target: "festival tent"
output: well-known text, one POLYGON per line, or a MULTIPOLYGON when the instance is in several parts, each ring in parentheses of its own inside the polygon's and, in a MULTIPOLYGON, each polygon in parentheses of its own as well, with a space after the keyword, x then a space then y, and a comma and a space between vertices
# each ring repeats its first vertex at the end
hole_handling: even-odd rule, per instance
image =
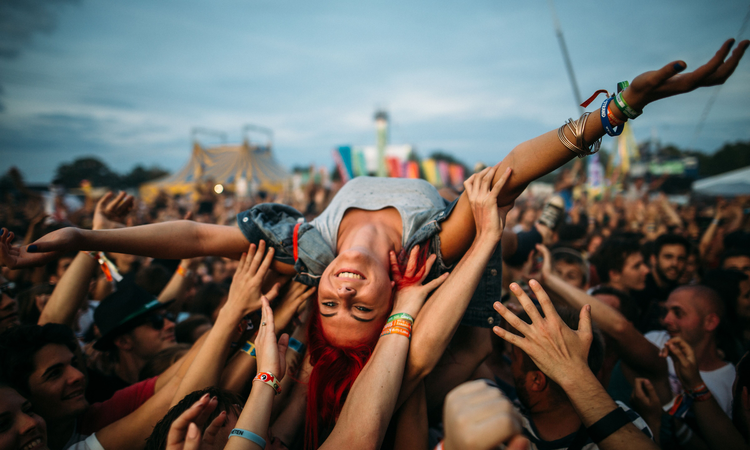
POLYGON ((698 194, 712 196, 727 196, 750 195, 750 165, 743 168, 700 180, 693 183, 692 190, 698 194))
POLYGON ((282 190, 289 178, 289 173, 274 160, 270 145, 265 147, 253 145, 246 141, 240 145, 221 145, 216 147, 204 149, 198 143, 194 143, 190 160, 180 171, 161 179, 140 186, 140 196, 146 201, 153 199, 161 190, 170 194, 181 194, 194 193, 196 184, 209 182, 221 184, 225 187, 234 186, 238 184, 277 193, 282 190))

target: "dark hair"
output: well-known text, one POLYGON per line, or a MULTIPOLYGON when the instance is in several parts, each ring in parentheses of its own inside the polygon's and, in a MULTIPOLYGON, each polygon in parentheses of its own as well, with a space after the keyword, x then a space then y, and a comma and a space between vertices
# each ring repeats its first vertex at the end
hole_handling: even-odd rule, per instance
MULTIPOLYGON (((592 322, 593 336, 587 359, 588 365, 591 371, 596 374, 601 370, 604 359, 604 347, 602 335, 592 322)), ((555 310, 565 324, 570 328, 574 330, 578 329, 580 314, 571 308, 563 306, 556 305, 555 310)), ((522 367, 525 372, 540 370, 527 354, 522 351, 523 357, 522 367)), ((552 390, 557 393, 565 396, 564 390, 556 383, 551 379, 547 378, 552 390)), ((531 324, 532 322, 527 313, 523 312, 518 317, 526 323, 531 324)), ((542 318, 546 315, 540 306, 536 306, 542 318)), ((511 327, 509 331, 519 334, 516 330, 511 327)))
POLYGON ((63 345, 68 348, 71 352, 75 352, 77 344, 73 331, 65 325, 51 323, 42 326, 36 325, 22 325, 6 331, 0 335, 0 379, 14 387, 23 395, 29 396, 29 387, 28 383, 31 373, 35 370, 34 361, 35 354, 46 345, 53 344, 63 345))
POLYGON ((719 267, 723 267, 723 266, 727 259, 731 258, 740 257, 745 257, 750 258, 750 250, 743 248, 730 248, 721 254, 719 267))
POLYGON ((626 260, 630 255, 642 252, 637 240, 629 237, 625 238, 621 237, 612 237, 602 242, 597 251, 591 258, 591 262, 595 267, 599 278, 602 283, 606 283, 610 281, 609 271, 621 272, 624 266, 626 260))
POLYGON ((684 237, 680 235, 674 234, 661 234, 655 241, 653 255, 658 258, 661 251, 664 246, 669 245, 680 245, 684 247, 687 256, 690 251, 690 242, 684 237))
POLYGON ((601 295, 611 295, 617 297, 620 303, 619 311, 626 319, 632 323, 634 323, 638 320, 639 312, 639 308, 631 296, 627 293, 609 286, 602 285, 595 288, 591 293, 592 296, 601 295))
MULTIPOLYGON (((77 255, 78 252, 72 251, 74 252, 67 252, 48 262, 45 266, 45 273, 48 281, 50 276, 56 276, 59 263, 62 259, 74 259, 77 255)), ((46 232, 48 233, 54 231, 58 228, 54 228, 46 232)))
POLYGON ((41 313, 36 304, 36 297, 40 295, 50 295, 56 286, 46 283, 35 285, 19 294, 18 295, 17 299, 19 303, 19 317, 22 323, 32 325, 34 325, 38 323, 41 313))
POLYGON ((158 296, 167 285, 171 278, 170 274, 164 266, 160 264, 151 264, 147 266, 142 266, 136 271, 134 283, 154 296, 158 296))
POLYGON ((144 450, 163 450, 166 448, 167 438, 172 423, 204 395, 209 393, 209 396, 217 398, 218 404, 215 410, 209 415, 204 424, 201 431, 203 432, 208 426, 222 411, 233 412, 239 415, 242 409, 242 400, 233 392, 215 387, 209 387, 209 388, 193 392, 185 396, 182 400, 169 410, 165 416, 157 423, 146 442, 144 450))
POLYGON ((190 307, 190 312, 194 314, 201 314, 209 318, 213 317, 213 313, 221 304, 224 297, 228 295, 228 290, 224 285, 214 282, 210 282, 201 287, 196 293, 190 307))
POLYGON ((205 325, 212 325, 210 318, 202 314, 195 314, 175 325, 175 336, 178 343, 193 344, 196 340, 193 336, 194 331, 199 327, 205 325))
POLYGON ((702 280, 702 285, 712 289, 715 293, 722 305, 720 309, 721 314, 719 326, 716 331, 717 346, 724 352, 726 360, 736 363, 742 353, 740 341, 742 326, 737 312, 737 301, 741 292, 740 283, 749 278, 742 271, 732 270, 715 269, 706 273, 702 280))
POLYGON ((160 351, 155 355, 147 360, 145 364, 139 372, 139 382, 160 375, 190 350, 191 345, 187 344, 177 344, 160 351))

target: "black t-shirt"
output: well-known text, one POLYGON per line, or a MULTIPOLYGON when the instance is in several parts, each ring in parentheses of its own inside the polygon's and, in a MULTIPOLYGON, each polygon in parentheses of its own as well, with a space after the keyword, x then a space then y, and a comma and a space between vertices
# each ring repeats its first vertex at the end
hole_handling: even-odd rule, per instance
POLYGON ((86 390, 86 398, 90 404, 102 402, 111 398, 116 391, 130 386, 130 384, 124 381, 115 375, 107 375, 97 370, 89 369, 88 372, 88 384, 86 390))

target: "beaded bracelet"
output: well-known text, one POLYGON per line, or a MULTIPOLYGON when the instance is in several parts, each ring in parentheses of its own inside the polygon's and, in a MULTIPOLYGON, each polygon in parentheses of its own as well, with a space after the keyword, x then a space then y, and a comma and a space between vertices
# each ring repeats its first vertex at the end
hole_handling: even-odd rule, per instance
POLYGON ((268 372, 259 372, 252 381, 260 381, 270 386, 275 390, 277 395, 281 393, 281 385, 277 382, 275 377, 272 373, 268 372))
POLYGON ((241 437, 250 441, 258 445, 263 449, 264 449, 266 445, 266 441, 260 436, 250 431, 237 428, 231 430, 229 437, 241 437))

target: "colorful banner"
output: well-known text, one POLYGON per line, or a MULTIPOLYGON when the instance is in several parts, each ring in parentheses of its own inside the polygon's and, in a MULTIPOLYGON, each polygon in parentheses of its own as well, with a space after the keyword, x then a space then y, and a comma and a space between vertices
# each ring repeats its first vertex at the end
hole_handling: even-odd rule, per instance
POLYGON ((450 184, 455 188, 460 188, 465 180, 464 168, 461 164, 457 164, 453 163, 454 164, 450 164, 450 184))
POLYGON ((420 173, 419 166, 418 162, 414 161, 407 161, 406 164, 406 178, 410 178, 415 179, 420 178, 420 173))
POLYGON ((402 178, 402 172, 401 170, 402 166, 401 162, 398 157, 390 156, 386 156, 386 166, 388 170, 388 176, 396 178, 402 178))
POLYGON ((427 181, 435 186, 442 185, 440 181, 439 175, 437 167, 436 161, 432 159, 426 159, 422 161, 422 167, 425 177, 427 181))
POLYGON ((603 193, 604 185, 604 170, 599 157, 599 153, 595 153, 587 158, 588 159, 587 174, 587 188, 589 196, 595 197, 600 195, 603 193))
POLYGON ((354 177, 352 167, 351 148, 347 146, 343 146, 332 150, 332 154, 338 170, 341 177, 342 181, 347 182, 354 177))
POLYGON ((450 184, 450 167, 448 162, 441 160, 437 162, 437 163, 441 184, 444 186, 450 184))

